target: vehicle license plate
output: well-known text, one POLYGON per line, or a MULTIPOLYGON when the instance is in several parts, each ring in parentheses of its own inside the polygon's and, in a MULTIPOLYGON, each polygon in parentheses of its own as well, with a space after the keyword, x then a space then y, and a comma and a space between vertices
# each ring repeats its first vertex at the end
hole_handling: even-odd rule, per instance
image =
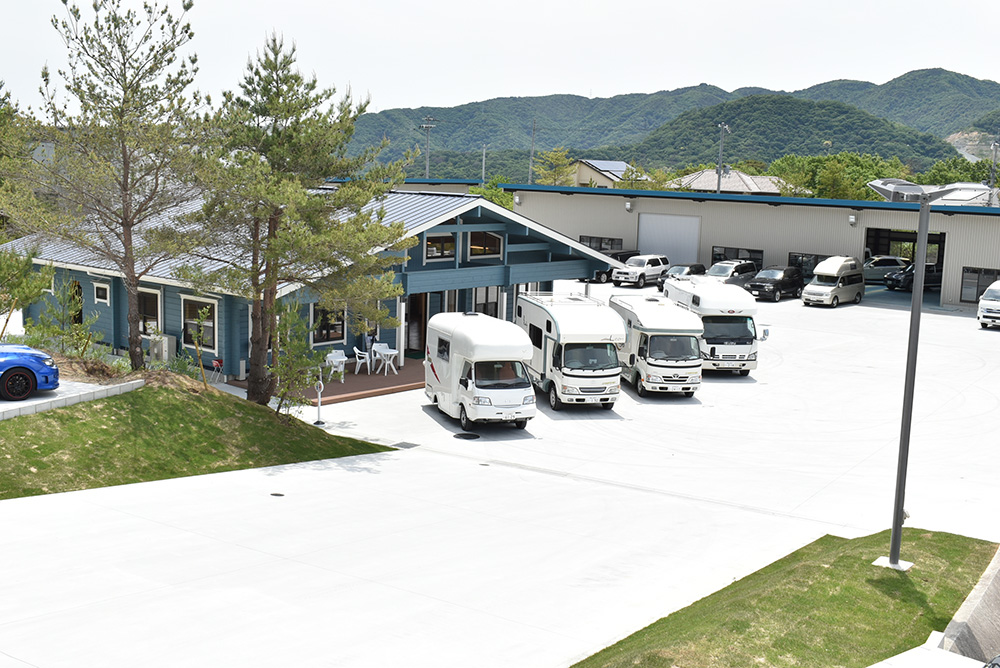
POLYGON ((600 403, 601 399, 600 397, 596 397, 592 396, 590 397, 586 397, 586 403, 600 403))
POLYGON ((502 416, 504 420, 514 420, 515 418, 515 414, 511 413, 506 413, 502 416))
POLYGON ((755 290, 754 290, 750 293, 754 296, 759 296, 759 291, 755 290))
POLYGON ((721 368, 738 368, 741 364, 737 362, 722 362, 720 365, 721 368))

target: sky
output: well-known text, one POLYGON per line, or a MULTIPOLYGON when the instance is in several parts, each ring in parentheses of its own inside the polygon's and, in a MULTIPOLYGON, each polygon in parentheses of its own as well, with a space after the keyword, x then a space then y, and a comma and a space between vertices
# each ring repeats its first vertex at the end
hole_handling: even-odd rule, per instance
MULTIPOLYGON (((981 79, 1000 80, 990 45, 991 3, 955 0, 946 4, 924 0, 840 0, 836 2, 718 0, 702 3, 656 0, 607 1, 507 0, 502 3, 436 0, 420 3, 398 0, 196 0, 186 16, 196 35, 186 50, 197 54, 200 68, 194 87, 215 97, 222 91, 236 89, 248 62, 273 30, 297 47, 299 70, 315 76, 321 86, 337 88, 338 97, 350 89, 355 100, 370 97, 369 112, 395 108, 448 107, 495 98, 571 94, 595 98, 675 89, 707 83, 729 91, 751 85, 790 92, 835 79, 856 79, 881 84, 913 70, 938 67, 981 79)), ((65 48, 49 19, 66 15, 61 0, 0 0, 3 34, 0 44, 0 81, 22 106, 39 107, 40 71, 46 63, 53 72, 65 66, 65 48)), ((154 0, 169 7, 180 15, 181 0, 154 0)), ((92 0, 76 0, 88 17, 92 0)), ((122 0, 136 7, 140 0, 122 0)))

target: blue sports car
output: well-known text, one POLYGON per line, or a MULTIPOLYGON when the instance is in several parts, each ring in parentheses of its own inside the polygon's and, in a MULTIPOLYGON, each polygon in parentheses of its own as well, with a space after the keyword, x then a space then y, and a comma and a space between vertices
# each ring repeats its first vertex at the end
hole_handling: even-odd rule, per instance
POLYGON ((44 352, 24 345, 10 344, 0 344, 0 398, 12 401, 24 400, 36 390, 53 390, 59 388, 59 371, 52 357, 44 352))

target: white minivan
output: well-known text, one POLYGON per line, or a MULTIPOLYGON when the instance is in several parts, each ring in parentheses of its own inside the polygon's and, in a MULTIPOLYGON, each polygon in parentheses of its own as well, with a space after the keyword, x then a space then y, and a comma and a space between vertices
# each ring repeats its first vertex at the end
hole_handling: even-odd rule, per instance
POLYGON ((977 313, 977 318, 982 328, 987 328, 991 326, 1000 326, 1000 281, 996 281, 989 286, 979 298, 977 313))
POLYGON ((816 265, 812 281, 804 287, 801 296, 804 305, 822 304, 835 308, 842 302, 851 301, 856 304, 860 303, 865 293, 865 283, 862 265, 856 258, 845 256, 834 256, 823 260, 816 265))

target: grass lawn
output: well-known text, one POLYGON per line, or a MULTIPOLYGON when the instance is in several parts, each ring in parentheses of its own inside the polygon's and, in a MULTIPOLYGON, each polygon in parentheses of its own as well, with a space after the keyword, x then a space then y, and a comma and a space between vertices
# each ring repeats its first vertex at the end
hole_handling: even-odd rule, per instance
POLYGON ((906 573, 871 565, 875 559, 889 553, 889 531, 853 540, 826 536, 755 573, 648 626, 616 644, 575 665, 580 668, 611 667, 667 668, 752 667, 865 667, 924 643, 932 630, 943 630, 982 574, 996 550, 995 544, 945 533, 906 529, 903 534, 901 558, 916 564, 906 573))
POLYGON ((294 418, 283 420, 272 410, 217 391, 201 392, 194 383, 192 387, 150 386, 125 394, 0 422, 0 499, 19 497, 323 459, 385 451, 390 449, 353 439, 334 436, 294 418))

